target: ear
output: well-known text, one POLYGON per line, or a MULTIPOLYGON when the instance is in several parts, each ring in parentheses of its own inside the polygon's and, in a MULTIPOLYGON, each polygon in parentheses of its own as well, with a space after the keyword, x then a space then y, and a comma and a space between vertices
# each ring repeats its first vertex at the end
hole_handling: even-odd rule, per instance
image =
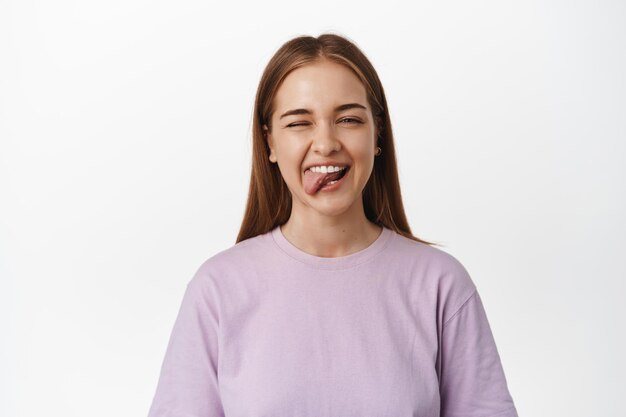
POLYGON ((274 154, 273 147, 273 143, 272 136, 266 124, 263 124, 262 127, 263 132, 263 136, 267 143, 270 150, 269 159, 272 162, 276 162, 276 158, 274 154))

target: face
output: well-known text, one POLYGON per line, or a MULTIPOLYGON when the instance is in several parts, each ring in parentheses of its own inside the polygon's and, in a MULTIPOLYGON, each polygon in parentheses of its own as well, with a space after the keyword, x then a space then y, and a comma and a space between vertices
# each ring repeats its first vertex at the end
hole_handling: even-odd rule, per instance
POLYGON ((347 215, 364 215, 362 203, 362 192, 371 174, 374 162, 378 130, 367 99, 365 87, 353 72, 343 65, 325 60, 298 68, 291 72, 283 81, 275 95, 271 120, 271 132, 264 126, 270 151, 269 161, 277 163, 282 176, 292 194, 292 216, 297 209, 298 214, 320 214, 330 216, 347 215), (324 165, 327 160, 350 166, 347 173, 334 187, 311 193, 307 186, 309 180, 305 171, 311 165, 324 165), (354 103, 358 106, 340 106, 354 103))

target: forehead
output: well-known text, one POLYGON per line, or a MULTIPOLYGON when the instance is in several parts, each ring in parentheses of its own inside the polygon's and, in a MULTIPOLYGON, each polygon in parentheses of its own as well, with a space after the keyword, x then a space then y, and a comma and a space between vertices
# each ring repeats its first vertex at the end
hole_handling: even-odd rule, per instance
POLYGON ((333 108, 338 105, 350 102, 358 102, 367 106, 365 88, 359 79, 350 69, 343 65, 325 60, 320 62, 312 63, 296 69, 289 73, 277 90, 274 101, 275 109, 279 111, 299 107, 322 111, 328 108, 333 108))

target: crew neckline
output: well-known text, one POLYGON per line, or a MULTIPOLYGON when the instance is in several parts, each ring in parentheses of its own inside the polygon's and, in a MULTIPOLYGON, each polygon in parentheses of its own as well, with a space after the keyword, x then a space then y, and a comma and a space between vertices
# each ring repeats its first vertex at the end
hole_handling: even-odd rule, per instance
POLYGON ((316 268, 329 270, 350 268, 367 261, 383 250, 394 233, 392 230, 382 226, 382 230, 378 237, 367 247, 361 250, 348 255, 336 257, 322 257, 310 254, 300 249, 291 243, 283 234, 280 225, 271 230, 271 235, 272 239, 279 249, 292 258, 303 263, 316 268))

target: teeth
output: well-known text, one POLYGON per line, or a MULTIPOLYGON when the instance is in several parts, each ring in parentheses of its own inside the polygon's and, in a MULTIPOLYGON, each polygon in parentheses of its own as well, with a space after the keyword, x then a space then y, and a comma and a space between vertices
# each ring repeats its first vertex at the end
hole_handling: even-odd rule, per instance
POLYGON ((343 170, 347 168, 348 167, 328 166, 315 166, 317 167, 312 167, 307 170, 309 170, 313 172, 324 173, 335 172, 343 170))

